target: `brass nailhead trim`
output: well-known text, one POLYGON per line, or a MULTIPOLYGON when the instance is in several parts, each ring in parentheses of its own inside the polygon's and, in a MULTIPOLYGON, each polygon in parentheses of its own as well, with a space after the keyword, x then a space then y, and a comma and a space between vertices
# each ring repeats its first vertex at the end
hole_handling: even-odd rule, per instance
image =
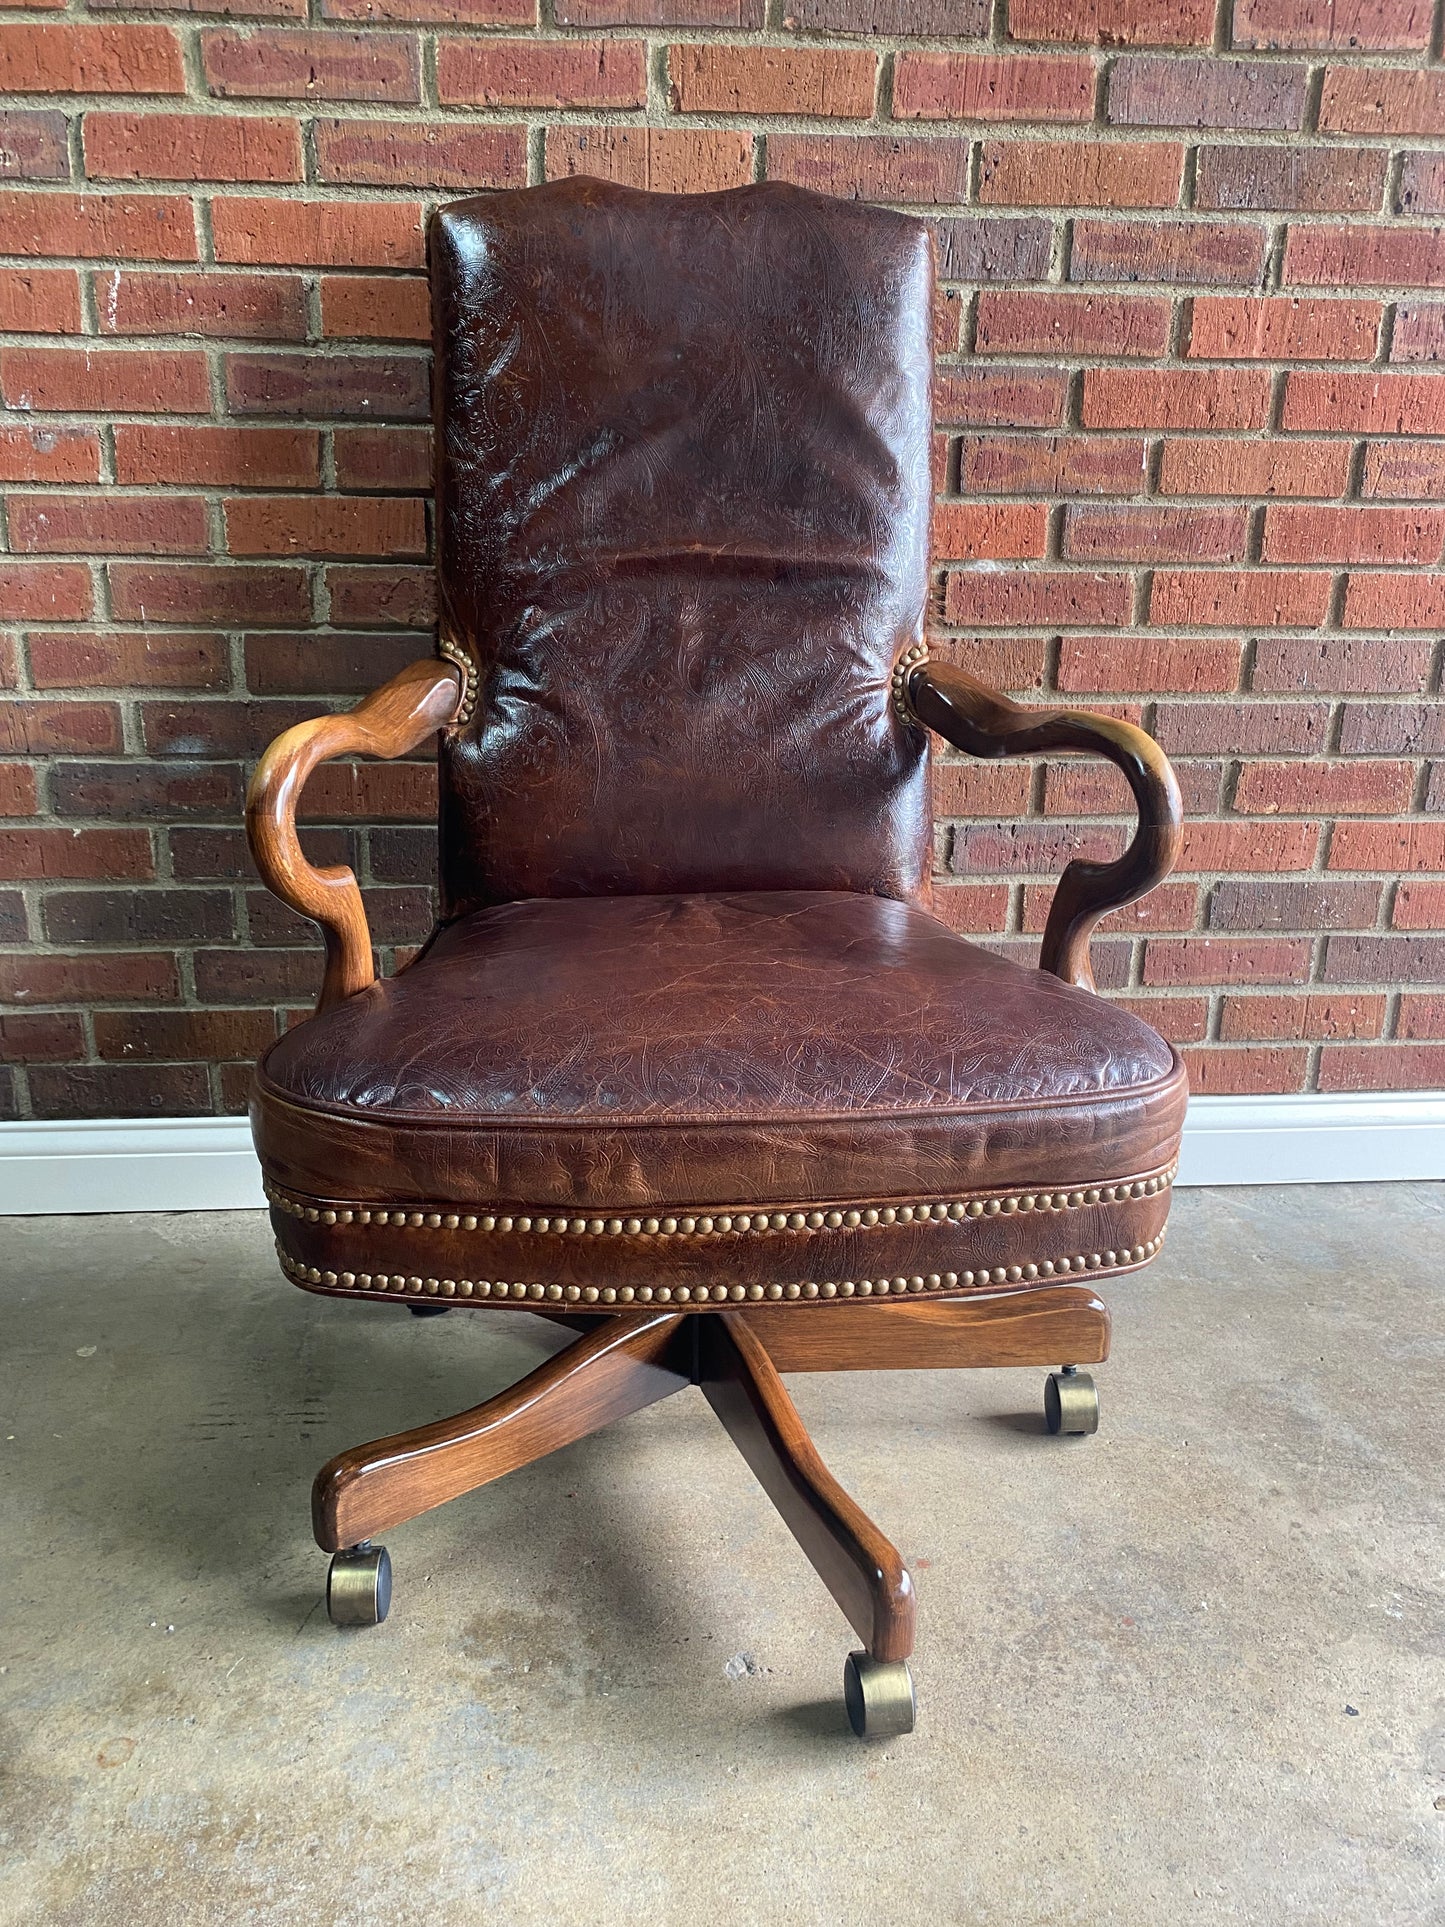
POLYGON ((909 648, 900 658, 894 669, 891 680, 892 700, 896 711, 903 721, 916 729, 921 726, 907 701, 906 694, 906 681, 911 670, 930 659, 927 641, 920 641, 909 648))
POLYGON ((286 1215, 309 1223, 405 1226, 470 1232, 581 1236, 698 1237, 885 1227, 1068 1210, 1152 1196, 1172 1185, 1176 1164, 1150 1177, 1100 1186, 976 1199, 884 1206, 860 1205, 786 1213, 761 1210, 739 1213, 590 1217, 561 1215, 473 1213, 398 1206, 323 1206, 307 1203, 267 1181, 266 1198, 286 1215))
POLYGON ((477 701, 477 680, 475 668, 461 646, 447 636, 439 634, 437 642, 437 654, 458 669, 462 680, 461 698, 450 727, 462 727, 471 720, 477 701))
POLYGON ((924 1294, 1039 1281, 1142 1264, 1153 1258, 1165 1240, 1162 1232, 1138 1245, 1029 1264, 890 1278, 763 1285, 637 1286, 604 1287, 457 1279, 323 1269, 294 1261, 277 1243, 277 1253, 283 1271, 295 1282, 335 1289, 396 1295, 600 1305, 712 1304, 749 1301, 808 1301, 924 1294))

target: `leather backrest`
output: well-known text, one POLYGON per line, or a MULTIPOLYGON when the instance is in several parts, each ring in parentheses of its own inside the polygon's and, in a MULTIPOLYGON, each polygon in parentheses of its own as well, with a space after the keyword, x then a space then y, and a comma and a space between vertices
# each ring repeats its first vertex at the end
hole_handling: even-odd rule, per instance
POLYGON ((436 366, 438 548, 442 646, 473 666, 478 700, 469 724, 445 738, 441 762, 443 915, 522 897, 710 890, 845 889, 919 901, 928 893, 931 823, 925 738, 893 709, 890 682, 896 659, 921 636, 927 590, 931 415, 931 242, 921 221, 773 183, 678 197, 574 178, 531 189, 488 192, 439 211, 430 232, 436 366))

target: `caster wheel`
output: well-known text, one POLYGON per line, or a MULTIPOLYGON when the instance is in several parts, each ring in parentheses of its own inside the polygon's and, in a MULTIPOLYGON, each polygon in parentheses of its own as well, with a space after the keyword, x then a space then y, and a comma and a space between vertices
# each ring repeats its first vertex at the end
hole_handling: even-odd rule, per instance
POLYGON ((876 1661, 861 1650, 847 1655, 844 1671, 844 1700, 850 1724, 858 1738, 891 1738, 914 1730, 917 1703, 907 1661, 876 1661))
POLYGON ((407 1306, 412 1316, 419 1318, 426 1318, 444 1315, 452 1308, 448 1305, 431 1303, 412 1303, 407 1306))
POLYGON ((1066 1368, 1061 1372, 1048 1375, 1044 1390, 1044 1405, 1047 1428, 1052 1435, 1086 1435, 1098 1431, 1099 1403, 1097 1390, 1091 1376, 1074 1368, 1066 1368))
POLYGON ((328 1571, 326 1601, 328 1616, 335 1626, 372 1626, 385 1620, 391 1600, 392 1568, 386 1547, 367 1544, 333 1554, 328 1571))

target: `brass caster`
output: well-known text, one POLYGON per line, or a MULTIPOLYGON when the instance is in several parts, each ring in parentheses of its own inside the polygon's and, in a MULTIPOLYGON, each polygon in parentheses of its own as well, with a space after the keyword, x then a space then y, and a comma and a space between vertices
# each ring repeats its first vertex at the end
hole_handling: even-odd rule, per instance
POLYGON ((335 1553, 330 1561, 327 1580, 326 1602, 328 1617, 336 1626, 373 1626, 385 1620, 391 1600, 392 1568, 386 1547, 364 1544, 335 1553))
POLYGON ((1066 1366, 1061 1372, 1048 1375, 1044 1390, 1044 1405, 1047 1428, 1052 1435, 1085 1435, 1097 1432, 1099 1419, 1098 1393, 1091 1375, 1066 1366))
POLYGON ((419 1318, 425 1318, 443 1315, 452 1308, 448 1305, 429 1302, 423 1303, 414 1302, 408 1304, 408 1309, 413 1316, 419 1318))
POLYGON ((909 1667, 906 1661, 877 1661, 862 1650, 848 1654, 844 1670, 844 1698, 850 1725, 858 1738, 889 1738, 912 1732, 916 1720, 916 1700, 909 1667))

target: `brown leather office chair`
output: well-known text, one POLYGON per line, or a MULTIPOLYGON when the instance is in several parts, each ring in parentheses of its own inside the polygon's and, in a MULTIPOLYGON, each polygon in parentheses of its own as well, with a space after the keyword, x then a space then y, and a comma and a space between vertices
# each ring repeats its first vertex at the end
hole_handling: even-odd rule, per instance
POLYGON ((701 1388, 865 1645, 844 1666, 854 1730, 889 1734, 912 1726, 913 1589, 898 1554, 827 1473, 779 1377, 804 1370, 1055 1363, 1045 1402, 1052 1431, 1092 1432, 1098 1408, 1086 1365, 1109 1351, 1098 1275, 1144 1265, 1162 1239, 1187 1089, 1178 1057, 1146 1024, 1092 994, 1086 943, 1097 918, 1158 882, 1176 854, 1179 796, 1165 758, 1137 728, 1088 713, 1018 707, 927 656, 932 257, 927 228, 916 220, 774 184, 679 198, 573 180, 461 201, 432 226, 441 659, 417 663, 353 712, 288 730, 259 765, 248 808, 254 851, 268 885, 323 928, 328 953, 320 1009, 267 1051, 252 1111, 283 1269, 306 1290, 428 1309, 521 1307, 578 1328, 579 1337, 511 1390, 462 1415, 340 1454, 317 1477, 313 1510, 334 1621, 373 1624, 387 1612, 391 1569, 379 1533, 690 1384, 701 1388), (1068 865, 1035 971, 971 946, 930 915, 929 729, 976 756, 1090 751, 1122 767, 1139 805, 1139 833, 1119 861, 1068 865), (405 754, 439 732, 441 918, 420 956, 392 981, 376 981, 362 900, 350 871, 311 869, 296 842, 295 805, 308 772, 327 756, 405 754))

